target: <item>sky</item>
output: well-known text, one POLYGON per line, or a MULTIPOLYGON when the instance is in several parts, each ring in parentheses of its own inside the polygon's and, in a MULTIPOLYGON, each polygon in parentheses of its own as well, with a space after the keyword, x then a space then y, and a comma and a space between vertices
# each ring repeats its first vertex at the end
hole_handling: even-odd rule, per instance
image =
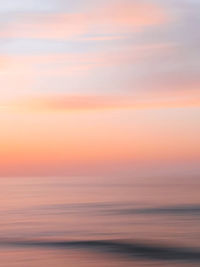
POLYGON ((200 31, 199 0, 97 0, 0 0, 0 177, 37 176, 80 176, 91 175, 95 177, 100 175, 139 176, 169 175, 191 176, 200 175, 200 31))

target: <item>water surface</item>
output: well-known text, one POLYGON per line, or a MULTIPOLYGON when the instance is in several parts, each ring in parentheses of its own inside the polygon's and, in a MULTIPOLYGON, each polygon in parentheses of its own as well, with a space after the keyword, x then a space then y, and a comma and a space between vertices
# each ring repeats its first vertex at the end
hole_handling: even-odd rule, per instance
POLYGON ((200 266, 200 185, 197 179, 184 179, 180 178, 168 179, 161 178, 151 179, 116 179, 102 178, 96 179, 84 177, 80 178, 0 178, 0 258, 2 266, 18 266, 22 267, 33 266, 134 266, 200 266))

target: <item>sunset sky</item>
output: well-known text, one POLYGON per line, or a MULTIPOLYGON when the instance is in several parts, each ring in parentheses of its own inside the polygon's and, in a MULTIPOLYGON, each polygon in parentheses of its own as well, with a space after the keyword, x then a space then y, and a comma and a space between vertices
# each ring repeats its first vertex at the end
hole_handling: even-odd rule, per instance
POLYGON ((200 6, 200 0, 73 0, 0 0, 0 176, 14 177, 21 176, 50 176, 119 175, 142 176, 165 175, 196 175, 200 173, 200 6))

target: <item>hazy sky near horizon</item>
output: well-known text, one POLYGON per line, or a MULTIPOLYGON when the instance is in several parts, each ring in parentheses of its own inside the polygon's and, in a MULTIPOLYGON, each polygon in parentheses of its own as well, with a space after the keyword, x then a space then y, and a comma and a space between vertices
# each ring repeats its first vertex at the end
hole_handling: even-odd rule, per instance
POLYGON ((200 33, 200 0, 79 0, 72 1, 64 0, 0 0, 0 176, 46 176, 119 174, 136 175, 174 174, 181 175, 195 175, 200 173, 200 33))

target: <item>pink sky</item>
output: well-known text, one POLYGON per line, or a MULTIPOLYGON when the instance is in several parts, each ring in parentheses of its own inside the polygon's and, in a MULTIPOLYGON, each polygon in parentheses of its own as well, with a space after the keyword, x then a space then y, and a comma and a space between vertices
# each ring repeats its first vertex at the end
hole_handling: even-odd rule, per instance
POLYGON ((0 21, 0 121, 1 125, 0 138, 0 176, 50 176, 119 174, 144 175, 153 175, 157 173, 169 174, 174 173, 182 175, 199 174, 200 152, 199 136, 200 132, 199 116, 200 110, 199 35, 198 28, 200 21, 198 12, 200 5, 196 0, 187 1, 175 0, 167 2, 163 0, 141 1, 122 0, 116 1, 85 1, 77 0, 67 5, 64 1, 16 0, 15 6, 9 0, 0 7, 1 16, 0 21))

